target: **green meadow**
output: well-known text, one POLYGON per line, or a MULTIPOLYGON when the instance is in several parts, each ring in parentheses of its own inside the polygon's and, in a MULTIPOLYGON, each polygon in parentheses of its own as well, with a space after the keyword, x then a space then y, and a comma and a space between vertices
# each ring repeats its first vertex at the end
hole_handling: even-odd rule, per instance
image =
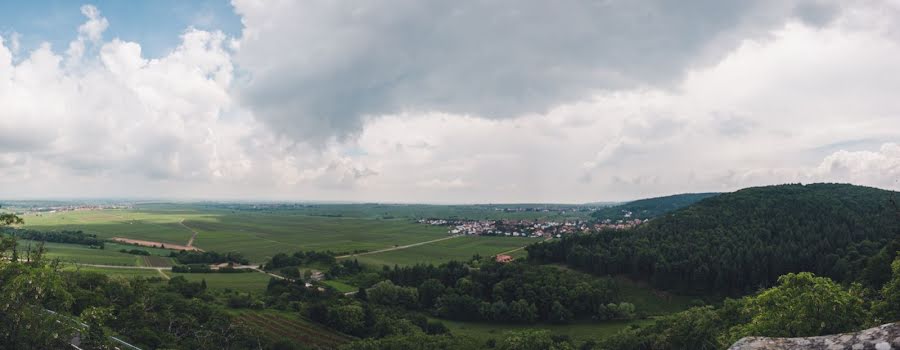
POLYGON ((198 233, 193 245, 202 249, 222 252, 235 251, 241 252, 253 262, 260 263, 279 252, 289 253, 299 250, 330 250, 336 252, 371 251, 446 237, 446 228, 415 223, 408 219, 391 219, 331 216, 312 216, 296 211, 233 211, 184 205, 184 207, 162 206, 137 207, 131 210, 108 210, 49 213, 25 215, 26 227, 41 230, 81 230, 106 238, 118 237, 184 245, 196 231, 198 233))
POLYGON ((417 263, 427 263, 438 264, 448 262, 452 260, 467 260, 476 254, 487 257, 522 247, 540 240, 532 238, 476 236, 461 236, 455 238, 399 250, 388 251, 380 253, 348 257, 347 259, 356 259, 362 263, 376 266, 387 265, 413 265, 417 263))

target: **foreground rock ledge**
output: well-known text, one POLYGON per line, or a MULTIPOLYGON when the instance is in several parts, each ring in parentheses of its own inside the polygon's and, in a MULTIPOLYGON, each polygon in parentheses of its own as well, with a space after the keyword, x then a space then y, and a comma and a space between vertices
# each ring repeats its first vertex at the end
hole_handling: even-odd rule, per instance
POLYGON ((895 349, 900 350, 900 322, 880 326, 853 333, 849 333, 811 337, 785 338, 747 337, 741 339, 732 345, 728 350, 759 350, 763 349, 784 350, 790 349, 835 350, 860 350, 865 349, 886 350, 895 349))

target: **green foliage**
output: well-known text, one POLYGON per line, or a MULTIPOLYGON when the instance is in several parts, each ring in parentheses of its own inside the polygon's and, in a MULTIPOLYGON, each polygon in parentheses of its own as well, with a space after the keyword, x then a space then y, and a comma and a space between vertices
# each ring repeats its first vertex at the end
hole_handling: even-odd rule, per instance
POLYGON ((363 307, 356 305, 344 305, 328 309, 327 315, 328 325, 345 333, 356 335, 365 335, 365 313, 363 307))
POLYGON ((86 331, 82 333, 82 347, 86 349, 98 350, 115 349, 110 342, 109 335, 104 327, 104 323, 112 317, 112 308, 106 307, 90 307, 81 312, 80 318, 88 327, 86 331))
POLYGON ((496 346, 500 350, 575 350, 574 346, 570 341, 559 339, 553 339, 548 330, 524 330, 518 331, 508 332, 502 341, 496 346))
POLYGON ((603 340, 599 344, 602 349, 645 349, 659 350, 692 349, 709 350, 725 348, 743 336, 790 337, 811 336, 855 331, 864 327, 868 319, 864 301, 855 293, 855 287, 848 291, 828 278, 815 276, 810 273, 786 274, 779 279, 779 285, 739 300, 728 299, 718 309, 711 306, 695 307, 685 311, 660 318, 652 325, 641 328, 630 328, 603 340))
MULTIPOLYGON (((479 269, 470 269, 459 261, 438 266, 428 265, 417 265, 409 267, 396 267, 383 271, 382 275, 397 285, 415 287, 418 292, 420 307, 432 310, 442 317, 455 320, 475 320, 526 323, 538 321, 566 322, 587 318, 601 320, 635 317, 634 305, 626 312, 608 312, 607 306, 618 299, 617 285, 614 280, 607 278, 584 278, 582 274, 551 267, 517 263, 503 264, 488 261, 480 263, 471 262, 479 269)), ((369 289, 368 297, 372 301, 372 293, 369 289)))
POLYGON ((855 330, 863 326, 868 318, 864 302, 860 297, 845 290, 828 278, 817 277, 810 273, 805 273, 789 274, 780 277, 778 286, 767 290, 755 296, 748 297, 744 311, 750 316, 750 322, 735 327, 728 333, 732 341, 744 336, 759 335, 785 337, 812 336, 830 334, 855 330))
POLYGON ((379 283, 368 289, 366 293, 369 301, 376 304, 388 306, 396 306, 413 309, 417 308, 419 298, 417 289, 409 287, 395 286, 390 280, 386 280, 379 283))
POLYGON ((882 299, 877 302, 873 306, 873 312, 879 322, 891 322, 900 320, 900 258, 896 258, 892 264, 892 277, 889 282, 885 284, 881 291, 882 299))

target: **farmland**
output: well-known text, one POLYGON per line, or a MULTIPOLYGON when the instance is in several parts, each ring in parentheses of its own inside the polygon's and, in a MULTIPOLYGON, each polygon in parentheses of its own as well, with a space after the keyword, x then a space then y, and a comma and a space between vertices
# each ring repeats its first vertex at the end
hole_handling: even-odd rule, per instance
MULTIPOLYGON (((333 251, 339 253, 380 250, 447 237, 445 227, 416 224, 408 217, 399 219, 398 215, 431 214, 464 214, 474 216, 476 212, 488 216, 495 215, 494 211, 473 209, 468 207, 419 206, 337 205, 284 210, 238 210, 200 205, 140 205, 132 209, 81 211, 33 214, 24 217, 28 228, 43 230, 82 230, 102 238, 118 237, 151 241, 174 245, 185 245, 196 232, 196 238, 193 245, 201 249, 222 252, 235 251, 243 253, 252 263, 260 263, 279 252, 289 253, 299 250, 333 251)), ((498 237, 481 237, 447 241, 400 250, 363 256, 359 260, 373 264, 412 264, 418 262, 440 263, 453 259, 468 258, 473 254, 490 255, 520 247, 532 241, 525 239, 498 237)), ((87 258, 89 252, 63 252, 60 247, 60 258, 85 263, 120 265, 146 265, 139 260, 117 254, 99 253, 97 258, 87 258)), ((132 249, 130 245, 110 244, 107 250, 132 249)), ((153 255, 167 255, 167 250, 151 250, 153 255)))
POLYGON ((262 330, 262 335, 274 341, 285 339, 293 341, 299 344, 306 344, 312 347, 320 348, 334 348, 352 341, 354 338, 296 316, 296 313, 282 312, 271 310, 261 311, 247 310, 233 311, 237 318, 237 322, 262 330))
POLYGON ((518 248, 539 240, 531 238, 496 237, 481 237, 462 236, 430 244, 413 247, 406 249, 389 251, 381 253, 357 256, 348 258, 358 260, 362 263, 379 266, 384 265, 411 265, 425 262, 438 264, 454 260, 466 260, 477 254, 484 256, 490 256, 518 248))

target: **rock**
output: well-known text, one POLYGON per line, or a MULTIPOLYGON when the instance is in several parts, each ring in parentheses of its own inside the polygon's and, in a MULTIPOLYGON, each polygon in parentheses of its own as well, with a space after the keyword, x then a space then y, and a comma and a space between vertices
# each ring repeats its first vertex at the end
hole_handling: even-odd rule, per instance
POLYGON ((900 350, 900 322, 883 325, 854 333, 850 333, 811 337, 785 338, 751 337, 746 337, 739 340, 731 346, 728 350, 793 350, 797 349, 820 350, 900 350))

